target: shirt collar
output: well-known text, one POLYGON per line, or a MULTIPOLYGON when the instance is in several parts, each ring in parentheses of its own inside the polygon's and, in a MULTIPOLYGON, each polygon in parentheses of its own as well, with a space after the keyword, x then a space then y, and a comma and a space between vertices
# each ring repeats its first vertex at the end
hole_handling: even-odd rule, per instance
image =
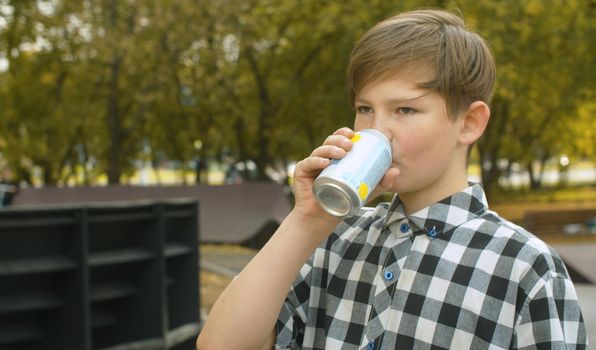
MULTIPOLYGON (((470 186, 455 194, 416 212, 408 216, 405 215, 405 209, 398 195, 395 195, 388 211, 383 227, 387 227, 407 219, 412 227, 411 233, 418 234, 426 234, 433 238, 445 233, 482 214, 488 210, 488 203, 484 192, 480 184, 471 184, 470 186)), ((402 233, 399 229, 393 231, 402 233)))

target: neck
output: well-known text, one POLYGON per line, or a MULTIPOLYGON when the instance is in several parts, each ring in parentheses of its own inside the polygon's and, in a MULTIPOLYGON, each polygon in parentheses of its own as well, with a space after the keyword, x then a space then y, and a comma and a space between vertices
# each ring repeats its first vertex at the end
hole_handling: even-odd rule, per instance
POLYGON ((399 195, 406 211, 406 215, 410 215, 429 206, 457 193, 468 187, 467 172, 464 167, 460 170, 456 169, 447 174, 423 189, 407 193, 400 193, 399 195))

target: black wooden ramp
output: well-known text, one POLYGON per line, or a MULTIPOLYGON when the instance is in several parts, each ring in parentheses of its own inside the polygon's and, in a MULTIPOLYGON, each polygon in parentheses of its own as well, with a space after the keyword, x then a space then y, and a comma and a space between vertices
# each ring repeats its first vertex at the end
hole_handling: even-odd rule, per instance
POLYGON ((158 200, 182 198, 196 199, 200 202, 199 225, 201 233, 200 242, 205 243, 219 243, 240 244, 259 249, 277 228, 290 211, 290 202, 283 186, 273 183, 256 182, 237 185, 207 186, 115 186, 79 187, 62 188, 58 187, 30 188, 23 189, 14 197, 12 206, 52 204, 110 202, 148 200, 158 200))

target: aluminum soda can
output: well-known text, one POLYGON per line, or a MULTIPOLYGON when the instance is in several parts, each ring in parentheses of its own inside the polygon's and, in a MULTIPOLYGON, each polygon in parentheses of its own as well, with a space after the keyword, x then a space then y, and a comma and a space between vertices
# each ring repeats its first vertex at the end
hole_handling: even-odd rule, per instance
POLYGON ((321 207, 332 215, 340 217, 357 212, 366 202, 370 194, 378 184, 390 167, 392 160, 392 152, 390 142, 383 133, 373 129, 366 129, 355 133, 351 140, 354 146, 343 158, 332 160, 330 165, 323 170, 315 180, 313 186, 313 191, 321 207))

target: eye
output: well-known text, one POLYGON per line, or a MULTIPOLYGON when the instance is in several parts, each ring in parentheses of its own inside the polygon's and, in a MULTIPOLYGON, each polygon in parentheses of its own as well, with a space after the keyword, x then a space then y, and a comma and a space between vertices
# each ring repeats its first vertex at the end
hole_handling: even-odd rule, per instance
POLYGON ((406 107, 401 107, 397 109, 397 113, 403 115, 410 115, 416 113, 416 110, 412 108, 406 107))
POLYGON ((363 114, 367 114, 372 112, 372 108, 368 106, 357 106, 356 109, 357 113, 363 114))

